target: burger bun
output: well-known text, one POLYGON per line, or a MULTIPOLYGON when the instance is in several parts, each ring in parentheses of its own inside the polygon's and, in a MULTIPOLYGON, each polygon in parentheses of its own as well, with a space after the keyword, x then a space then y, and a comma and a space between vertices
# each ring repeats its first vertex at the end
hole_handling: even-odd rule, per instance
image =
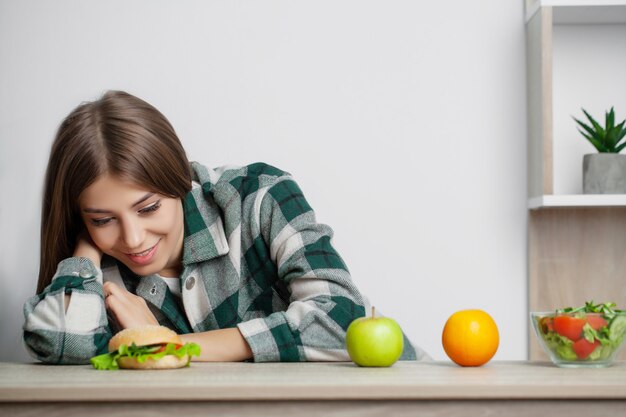
POLYGON ((141 327, 129 328, 121 331, 111 338, 108 345, 109 352, 117 351, 122 344, 129 346, 133 343, 137 346, 147 346, 151 345, 172 343, 182 345, 183 343, 179 335, 172 330, 166 327, 157 325, 150 325, 141 327))
POLYGON ((137 359, 128 357, 122 357, 117 360, 119 367, 125 369, 173 369, 185 367, 189 360, 188 354, 181 357, 180 358, 174 355, 167 355, 162 358, 157 360, 150 358, 146 359, 143 363, 138 362, 137 359))
MULTIPOLYGON (((183 342, 179 335, 172 330, 166 327, 157 325, 146 326, 126 329, 121 331, 111 338, 108 345, 109 352, 117 351, 121 345, 125 345, 130 346, 134 343, 137 347, 172 343, 178 345, 183 345, 183 342)), ((185 355, 180 358, 174 355, 167 355, 162 358, 156 360, 149 358, 142 363, 138 362, 136 358, 126 357, 117 358, 117 362, 120 368, 129 369, 174 369, 183 367, 187 365, 189 361, 189 356, 185 355)))

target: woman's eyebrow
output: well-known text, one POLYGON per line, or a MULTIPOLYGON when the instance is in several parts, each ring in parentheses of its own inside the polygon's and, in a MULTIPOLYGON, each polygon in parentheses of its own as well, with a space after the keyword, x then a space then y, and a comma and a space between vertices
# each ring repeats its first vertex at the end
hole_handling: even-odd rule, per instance
MULTIPOLYGON (((132 204, 131 208, 136 206, 142 203, 148 199, 155 195, 155 193, 149 192, 139 199, 139 200, 132 204)), ((83 212, 90 213, 111 213, 111 211, 109 210, 103 209, 89 208, 85 208, 84 207, 83 212)))

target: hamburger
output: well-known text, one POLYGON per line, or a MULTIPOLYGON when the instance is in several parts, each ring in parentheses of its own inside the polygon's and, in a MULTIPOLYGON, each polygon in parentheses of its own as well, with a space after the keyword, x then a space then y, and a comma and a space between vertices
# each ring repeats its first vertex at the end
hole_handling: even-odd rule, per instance
POLYGON ((163 326, 151 325, 142 327, 130 328, 121 331, 111 338, 108 344, 108 353, 93 357, 89 360, 95 368, 100 370, 131 369, 173 369, 188 366, 192 356, 200 356, 200 346, 194 343, 183 344, 180 336, 170 329, 163 326))

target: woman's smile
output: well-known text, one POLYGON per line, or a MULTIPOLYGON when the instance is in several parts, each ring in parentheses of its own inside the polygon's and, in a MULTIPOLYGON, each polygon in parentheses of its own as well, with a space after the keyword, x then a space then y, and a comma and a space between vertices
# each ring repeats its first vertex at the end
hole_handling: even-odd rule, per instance
POLYGON ((144 251, 137 253, 126 253, 127 256, 131 261, 140 265, 144 265, 149 264, 152 260, 157 250, 160 239, 155 245, 149 248, 144 251))

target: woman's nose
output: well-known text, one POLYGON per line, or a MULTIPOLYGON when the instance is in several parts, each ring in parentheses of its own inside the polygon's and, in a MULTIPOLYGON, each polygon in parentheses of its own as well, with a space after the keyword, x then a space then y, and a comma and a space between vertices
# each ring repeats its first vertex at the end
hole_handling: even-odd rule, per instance
POLYGON ((140 247, 144 240, 144 231, 139 221, 135 220, 125 220, 122 224, 122 236, 125 246, 130 250, 140 250, 143 248, 140 247))

